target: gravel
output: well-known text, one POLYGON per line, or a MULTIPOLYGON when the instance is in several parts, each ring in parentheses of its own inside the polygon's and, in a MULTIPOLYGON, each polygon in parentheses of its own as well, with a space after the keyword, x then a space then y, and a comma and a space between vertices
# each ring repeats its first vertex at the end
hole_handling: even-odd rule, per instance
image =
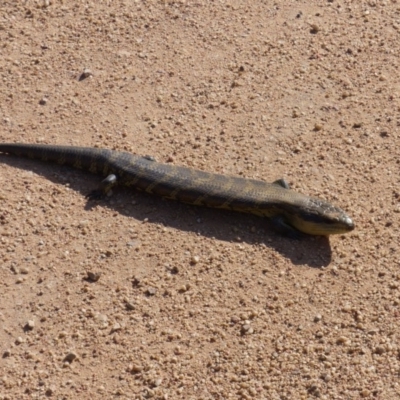
POLYGON ((210 399, 399 399, 399 318, 400 259, 399 254, 400 201, 399 188, 399 12, 396 2, 302 1, 261 2, 245 1, 217 2, 129 2, 118 0, 111 2, 4 2, 0 7, 1 141, 97 146, 151 156, 161 162, 268 181, 285 178, 294 190, 331 201, 347 210, 356 223, 356 230, 347 235, 292 241, 275 235, 268 221, 256 217, 168 202, 127 188, 116 188, 105 201, 89 202, 84 197, 100 182, 100 177, 66 167, 2 156, 0 166, 0 279, 1 285, 0 328, 1 355, 0 400, 33 398, 210 399))

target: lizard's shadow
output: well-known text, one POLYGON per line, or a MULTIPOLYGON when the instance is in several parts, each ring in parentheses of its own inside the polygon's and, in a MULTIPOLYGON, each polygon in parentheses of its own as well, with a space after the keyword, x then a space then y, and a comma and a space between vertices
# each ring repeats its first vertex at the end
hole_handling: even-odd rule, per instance
MULTIPOLYGON (((330 264, 332 255, 329 239, 325 237, 306 237, 300 240, 292 240, 281 236, 276 233, 268 219, 242 213, 192 206, 167 200, 138 191, 133 188, 117 187, 114 191, 113 196, 104 200, 87 202, 85 209, 89 210, 98 205, 110 208, 122 214, 140 221, 147 219, 150 223, 159 223, 165 226, 202 235, 208 237, 235 243, 242 242, 260 246, 266 246, 274 249, 289 259, 296 265, 305 265, 315 268, 320 268, 330 264)), ((1 162, 14 167, 34 172, 57 184, 67 184, 74 190, 79 192, 85 197, 88 193, 88 181, 94 182, 89 185, 94 190, 101 177, 66 166, 44 163, 37 160, 30 160, 1 154, 1 162)))

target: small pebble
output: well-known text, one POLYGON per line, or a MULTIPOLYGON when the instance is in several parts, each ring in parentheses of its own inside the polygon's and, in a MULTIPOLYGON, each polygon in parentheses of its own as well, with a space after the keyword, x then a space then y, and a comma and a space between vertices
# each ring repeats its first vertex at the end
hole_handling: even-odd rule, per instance
POLYGON ((349 345, 351 342, 352 341, 348 338, 344 336, 342 336, 337 339, 336 343, 340 345, 349 345))
POLYGON ((322 317, 322 316, 321 314, 317 314, 316 316, 315 314, 314 321, 314 322, 318 322, 321 321, 322 317))
POLYGON ((157 289, 153 287, 149 287, 149 289, 148 287, 145 293, 149 296, 154 296, 156 294, 157 290, 157 289))
POLYGON ((200 260, 200 257, 196 255, 192 257, 191 260, 191 264, 193 265, 197 264, 200 260))
POLYGON ((15 343, 18 345, 23 343, 24 341, 25 340, 21 337, 17 337, 15 343))
POLYGON ((2 357, 5 358, 10 357, 11 355, 11 351, 9 350, 5 350, 3 353, 2 357))
POLYGON ((32 320, 28 320, 24 327, 25 330, 33 330, 33 329, 35 326, 35 322, 32 320))
POLYGON ((88 271, 87 274, 87 279, 91 282, 97 282, 100 278, 102 274, 101 272, 96 272, 88 271))
POLYGON ((81 81, 88 78, 93 76, 93 74, 91 70, 87 68, 85 68, 79 77, 79 81, 81 81))
POLYGON ((361 397, 365 398, 370 396, 371 393, 370 390, 366 389, 363 389, 360 393, 361 397))
POLYGON ((185 284, 183 285, 179 288, 179 292, 182 293, 186 292, 190 289, 190 285, 189 284, 185 284))
POLYGON ((179 270, 177 266, 173 266, 170 270, 171 274, 178 274, 179 272, 179 270))
POLYGON ((243 325, 242 325, 241 329, 241 333, 242 335, 246 334, 250 334, 254 333, 254 329, 249 325, 251 324, 245 324, 243 325))
POLYGON ((65 356, 65 357, 63 361, 65 362, 72 363, 77 357, 76 353, 71 352, 69 353, 65 356))
POLYGON ((154 385, 155 387, 159 387, 161 385, 162 381, 162 380, 163 379, 159 378, 154 381, 154 385))
POLYGON ((111 331, 111 333, 113 333, 121 330, 121 325, 119 323, 115 323, 112 328, 111 331))
POLYGON ((374 351, 375 354, 381 355, 385 353, 385 349, 381 346, 379 346, 375 348, 374 351))
POLYGON ((139 365, 135 364, 131 364, 129 367, 129 371, 134 374, 139 373, 144 369, 139 365))
POLYGON ((130 311, 134 310, 135 307, 133 303, 129 301, 125 301, 125 305, 126 309, 130 311))

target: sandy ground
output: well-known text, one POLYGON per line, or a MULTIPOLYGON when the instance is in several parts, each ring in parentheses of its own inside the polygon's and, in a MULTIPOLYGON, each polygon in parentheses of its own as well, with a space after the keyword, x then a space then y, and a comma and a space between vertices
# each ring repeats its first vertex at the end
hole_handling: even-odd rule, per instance
POLYGON ((99 177, 64 167, 1 155, 0 164, 0 399, 280 399, 400 399, 400 310, 399 233, 400 211, 399 166, 400 127, 400 4, 396 1, 301 0, 297 1, 110 1, 0 1, 0 141, 98 146, 154 156, 157 160, 210 171, 271 181, 284 176, 297 191, 329 200, 349 212, 358 227, 350 234, 294 242, 276 235, 268 222, 256 217, 178 204, 122 188, 104 202, 88 203, 84 195, 97 186, 99 177))

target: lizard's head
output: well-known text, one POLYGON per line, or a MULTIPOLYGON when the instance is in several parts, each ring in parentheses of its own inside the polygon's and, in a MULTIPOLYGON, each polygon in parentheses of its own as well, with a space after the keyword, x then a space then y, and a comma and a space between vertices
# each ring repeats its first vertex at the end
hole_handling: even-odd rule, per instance
POLYGON ((353 230, 355 226, 351 218, 341 209, 329 203, 319 199, 312 198, 308 198, 308 200, 302 208, 300 213, 295 213, 291 215, 291 224, 297 229, 305 233, 313 235, 322 235, 341 234, 349 232, 353 230))

